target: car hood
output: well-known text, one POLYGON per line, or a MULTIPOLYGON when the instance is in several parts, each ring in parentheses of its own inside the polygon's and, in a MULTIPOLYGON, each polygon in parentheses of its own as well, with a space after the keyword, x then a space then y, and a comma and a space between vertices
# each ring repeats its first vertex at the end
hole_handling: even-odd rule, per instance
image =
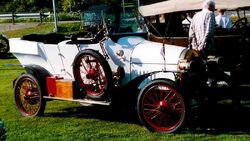
POLYGON ((135 47, 132 53, 131 58, 131 63, 136 64, 152 63, 155 64, 161 64, 165 63, 167 65, 174 65, 178 63, 179 57, 181 53, 186 47, 182 47, 173 45, 171 45, 160 43, 148 41, 144 41, 146 42, 142 42, 136 46, 135 47))

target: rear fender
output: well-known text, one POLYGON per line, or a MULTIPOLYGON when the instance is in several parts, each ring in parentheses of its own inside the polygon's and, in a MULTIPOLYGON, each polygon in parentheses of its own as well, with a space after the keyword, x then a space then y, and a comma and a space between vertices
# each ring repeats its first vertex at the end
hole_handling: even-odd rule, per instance
MULTIPOLYGON (((47 95, 46 81, 46 77, 51 76, 51 75, 47 70, 40 66, 36 65, 29 65, 24 67, 27 73, 33 75, 39 82, 43 95, 47 95)), ((15 83, 16 79, 17 80, 16 78, 13 82, 13 87, 15 83)))
MULTIPOLYGON (((42 79, 44 77, 52 75, 44 68, 38 65, 29 65, 24 67, 27 73, 31 74, 37 78, 41 78, 42 79)), ((45 77, 44 79, 46 79, 45 77)))

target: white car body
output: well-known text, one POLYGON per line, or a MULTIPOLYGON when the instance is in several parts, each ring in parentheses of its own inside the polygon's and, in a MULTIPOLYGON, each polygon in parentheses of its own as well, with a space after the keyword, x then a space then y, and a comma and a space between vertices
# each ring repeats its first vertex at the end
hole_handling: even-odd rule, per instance
MULTIPOLYGON (((179 58, 179 54, 186 48, 172 45, 164 45, 165 51, 165 60, 162 52, 163 44, 154 42, 148 41, 141 37, 137 36, 129 36, 120 38, 117 42, 118 43, 114 42, 109 38, 103 41, 103 44, 107 53, 109 57, 108 62, 110 66, 112 71, 115 72, 118 66, 124 67, 125 72, 125 76, 122 82, 123 86, 133 79, 143 74, 156 71, 166 71, 177 72, 177 65, 179 58), (117 55, 117 52, 122 50, 125 54, 122 56, 117 55)), ((63 41, 57 44, 46 44, 41 42, 22 40, 19 38, 13 38, 9 40, 10 44, 10 50, 20 62, 22 66, 34 65, 38 65, 42 67, 46 70, 53 75, 62 77, 66 79, 74 80, 73 74, 73 70, 72 65, 75 57, 79 51, 76 44, 67 44, 70 40, 63 41)), ((102 55, 103 53, 99 43, 94 44, 80 44, 80 50, 89 49, 98 50, 102 55)), ((174 73, 164 73, 164 75, 160 74, 157 74, 156 78, 160 77, 167 78, 174 80, 174 73)))

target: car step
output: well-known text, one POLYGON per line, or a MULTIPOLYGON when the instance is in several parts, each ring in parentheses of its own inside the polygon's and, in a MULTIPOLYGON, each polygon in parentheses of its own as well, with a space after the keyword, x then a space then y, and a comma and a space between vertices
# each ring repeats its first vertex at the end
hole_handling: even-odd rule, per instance
POLYGON ((88 104, 100 105, 104 105, 109 106, 111 103, 111 101, 100 101, 88 99, 71 99, 65 98, 55 97, 47 96, 43 96, 43 98, 47 99, 58 100, 71 101, 75 102, 79 102, 83 104, 90 105, 88 104))

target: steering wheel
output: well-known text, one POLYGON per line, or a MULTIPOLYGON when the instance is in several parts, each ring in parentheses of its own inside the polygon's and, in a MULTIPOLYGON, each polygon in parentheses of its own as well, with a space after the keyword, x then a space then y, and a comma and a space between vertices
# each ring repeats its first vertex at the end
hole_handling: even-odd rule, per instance
POLYGON ((243 18, 241 18, 236 21, 233 25, 230 30, 231 32, 235 27, 237 32, 238 31, 240 34, 244 34, 246 32, 247 24, 247 18, 245 17, 243 18))

